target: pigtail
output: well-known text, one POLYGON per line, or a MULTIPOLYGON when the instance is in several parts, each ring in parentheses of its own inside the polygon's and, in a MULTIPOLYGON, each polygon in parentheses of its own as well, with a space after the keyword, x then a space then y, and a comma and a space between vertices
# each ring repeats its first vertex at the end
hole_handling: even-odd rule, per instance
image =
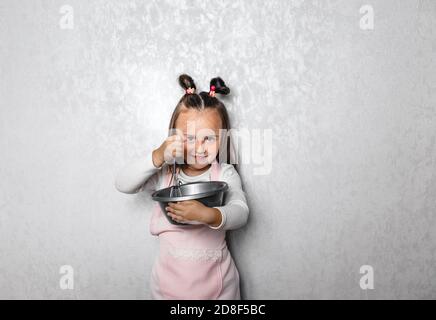
POLYGON ((185 74, 181 74, 178 79, 180 85, 184 90, 186 95, 187 94, 194 93, 196 89, 196 86, 193 79, 189 75, 185 74))
POLYGON ((227 95, 230 93, 230 89, 226 86, 225 82, 220 77, 216 77, 210 80, 210 92, 218 93, 223 95, 227 95))

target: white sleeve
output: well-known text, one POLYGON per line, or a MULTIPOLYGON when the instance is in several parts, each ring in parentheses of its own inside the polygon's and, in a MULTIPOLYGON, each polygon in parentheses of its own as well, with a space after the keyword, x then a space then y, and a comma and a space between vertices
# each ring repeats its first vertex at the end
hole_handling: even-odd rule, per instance
POLYGON ((118 191, 129 194, 134 194, 144 190, 151 192, 155 190, 160 178, 160 172, 162 167, 158 168, 155 167, 152 160, 152 153, 150 153, 145 156, 130 162, 119 171, 115 178, 115 186, 118 191))
POLYGON ((222 221, 220 225, 216 227, 209 226, 210 228, 215 229, 233 230, 242 227, 247 223, 249 211, 244 191, 243 192, 240 176, 232 165, 223 166, 223 170, 221 179, 228 184, 229 188, 225 196, 225 205, 220 207, 216 207, 221 213, 222 217, 222 221))

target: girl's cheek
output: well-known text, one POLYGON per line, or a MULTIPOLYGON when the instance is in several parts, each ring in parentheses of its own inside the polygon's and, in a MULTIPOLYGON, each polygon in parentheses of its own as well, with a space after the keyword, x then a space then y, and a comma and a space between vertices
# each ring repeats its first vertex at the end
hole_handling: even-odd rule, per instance
POLYGON ((219 145, 220 144, 216 143, 210 147, 211 153, 213 153, 216 157, 216 155, 218 152, 219 148, 219 145))
POLYGON ((191 144, 185 144, 185 147, 184 148, 186 153, 191 153, 191 151, 192 151, 196 148, 191 144))

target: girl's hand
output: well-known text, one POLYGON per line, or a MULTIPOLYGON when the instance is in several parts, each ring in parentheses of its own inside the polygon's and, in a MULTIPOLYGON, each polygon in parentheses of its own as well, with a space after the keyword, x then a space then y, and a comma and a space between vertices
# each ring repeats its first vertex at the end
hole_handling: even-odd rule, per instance
POLYGON ((175 158, 184 156, 183 141, 182 137, 176 134, 175 135, 169 136, 162 144, 158 149, 154 150, 152 154, 153 164, 158 168, 162 166, 164 162, 169 163, 173 163, 175 158))
POLYGON ((168 215, 175 221, 184 223, 184 222, 193 220, 197 221, 214 226, 218 226, 221 222, 221 215, 218 209, 212 208, 207 207, 200 202, 196 200, 188 200, 186 201, 181 201, 176 203, 170 202, 166 209, 168 211, 168 215))

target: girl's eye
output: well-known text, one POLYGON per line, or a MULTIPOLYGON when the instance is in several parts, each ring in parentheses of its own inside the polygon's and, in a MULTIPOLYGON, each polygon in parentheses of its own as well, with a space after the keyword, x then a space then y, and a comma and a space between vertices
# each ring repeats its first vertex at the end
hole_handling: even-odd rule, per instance
POLYGON ((214 142, 216 138, 213 136, 207 136, 206 138, 205 136, 205 141, 212 142, 214 142))
POLYGON ((193 142, 191 141, 194 141, 195 137, 193 136, 187 136, 186 140, 187 138, 187 141, 193 142))

